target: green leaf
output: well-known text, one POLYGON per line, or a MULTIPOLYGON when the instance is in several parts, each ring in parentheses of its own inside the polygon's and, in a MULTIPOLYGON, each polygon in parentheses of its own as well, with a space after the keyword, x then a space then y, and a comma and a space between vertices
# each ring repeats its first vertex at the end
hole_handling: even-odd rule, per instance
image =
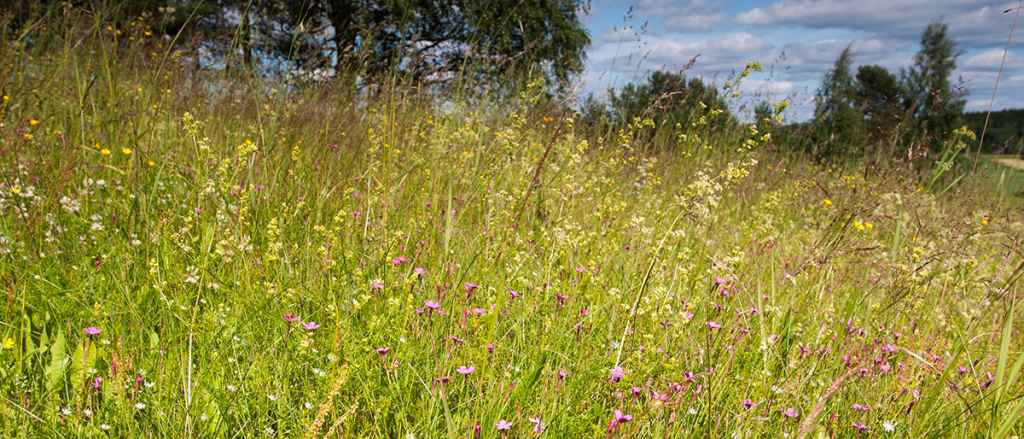
POLYGON ((45 370, 46 388, 47 392, 52 392, 63 381, 65 368, 67 366, 66 345, 65 337, 59 331, 50 349, 51 358, 49 366, 45 370))

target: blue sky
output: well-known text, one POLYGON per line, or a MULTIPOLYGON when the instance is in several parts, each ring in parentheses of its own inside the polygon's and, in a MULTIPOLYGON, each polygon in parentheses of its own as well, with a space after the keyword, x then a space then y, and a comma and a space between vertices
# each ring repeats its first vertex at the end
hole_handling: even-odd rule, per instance
MULTIPOLYGON (((696 56, 696 61, 686 74, 721 83, 749 62, 757 61, 765 66, 765 71, 746 80, 743 87, 745 97, 737 106, 763 99, 790 99, 794 104, 788 118, 796 120, 807 119, 813 108, 813 95, 823 75, 846 44, 853 44, 856 64, 879 64, 895 72, 910 65, 919 46, 920 34, 929 22, 940 19, 950 24, 950 32, 960 51, 957 74, 967 88, 967 110, 986 110, 1015 13, 1003 11, 1017 6, 1019 1, 975 0, 733 0, 594 0, 584 20, 592 39, 579 93, 604 96, 609 87, 619 87, 657 70, 679 71, 696 56)), ((1016 42, 1009 49, 994 108, 1024 107, 1024 47, 1016 42)), ((1024 38, 1024 16, 1014 34, 1015 42, 1024 38)))

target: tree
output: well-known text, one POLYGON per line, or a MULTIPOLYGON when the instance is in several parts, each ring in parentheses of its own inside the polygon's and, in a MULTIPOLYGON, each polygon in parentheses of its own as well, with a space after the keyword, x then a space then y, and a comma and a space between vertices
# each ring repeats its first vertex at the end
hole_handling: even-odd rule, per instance
POLYGON ((905 92, 896 76, 881 66, 875 65, 859 66, 856 77, 856 106, 863 114, 869 142, 879 142, 891 140, 890 138, 907 118, 905 104, 903 98, 905 92))
POLYGON ((722 113, 715 122, 721 126, 735 122, 717 88, 707 85, 700 78, 686 78, 681 74, 657 71, 651 74, 644 83, 629 83, 618 93, 610 93, 612 112, 617 123, 621 125, 628 124, 635 118, 651 117, 658 128, 666 127, 672 129, 677 123, 687 126, 697 118, 718 111, 722 113))
MULTIPOLYGON (((173 37, 178 47, 196 53, 199 46, 218 57, 206 65, 232 65, 233 54, 240 54, 243 65, 259 63, 282 70, 309 72, 354 72, 365 84, 395 72, 417 82, 448 83, 461 77, 474 86, 502 87, 526 73, 543 76, 552 85, 566 86, 570 78, 582 71, 589 36, 579 18, 590 4, 585 0, 142 0, 131 2, 115 2, 100 14, 103 19, 124 22, 146 16, 156 32, 173 37)), ((11 15, 4 28, 9 34, 47 11, 60 10, 66 2, 55 0, 16 0, 11 12, 0 11, 0 15, 11 15)), ((89 5, 93 3, 71 1, 76 5, 89 5)))
POLYGON ((825 75, 815 98, 814 129, 812 151, 818 158, 831 158, 838 155, 852 152, 848 149, 860 147, 863 139, 863 116, 855 107, 856 91, 856 84, 852 74, 853 52, 849 44, 840 54, 829 71, 825 75))
POLYGON ((321 66, 327 58, 338 72, 355 66, 369 76, 398 72, 418 81, 445 82, 460 74, 481 84, 492 83, 498 78, 507 79, 527 71, 545 76, 551 84, 566 84, 571 76, 582 71, 585 47, 591 42, 578 14, 587 6, 582 0, 496 0, 483 2, 467 0, 309 0, 300 2, 263 0, 260 7, 272 30, 277 53, 301 52, 306 55, 292 58, 301 65, 321 66), (303 50, 295 51, 297 42, 303 50))
POLYGON ((924 133, 935 140, 931 144, 936 145, 961 123, 961 117, 963 113, 965 90, 954 87, 950 79, 956 67, 956 59, 959 53, 954 42, 948 35, 948 27, 945 23, 935 22, 928 25, 921 37, 921 47, 910 70, 904 72, 903 80, 914 115, 920 120, 920 126, 924 133))

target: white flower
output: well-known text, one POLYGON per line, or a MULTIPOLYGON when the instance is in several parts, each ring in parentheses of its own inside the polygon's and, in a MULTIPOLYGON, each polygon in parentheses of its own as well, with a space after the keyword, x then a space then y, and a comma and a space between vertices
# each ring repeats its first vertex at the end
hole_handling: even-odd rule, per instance
POLYGON ((93 415, 93 411, 91 409, 87 408, 82 411, 83 416, 87 417, 91 417, 93 415))
POLYGON ((104 431, 110 430, 111 426, 105 423, 103 423, 99 425, 99 428, 104 431))
POLYGON ((896 425, 893 421, 884 421, 882 424, 882 429, 886 432, 891 432, 895 431, 896 425))
POLYGON ((310 410, 313 406, 311 403, 311 402, 306 401, 303 405, 304 408, 308 410, 309 408, 310 410))
POLYGON ((233 393, 237 391, 237 387, 235 385, 229 384, 226 386, 226 390, 233 393))
POLYGON ((63 407, 62 406, 61 411, 62 416, 70 416, 72 412, 71 411, 69 407, 63 407))
POLYGON ((268 394, 267 396, 270 401, 275 401, 279 398, 274 394, 268 394))
POLYGON ((140 410, 141 410, 145 409, 146 405, 145 404, 141 402, 138 402, 134 404, 135 409, 140 410))

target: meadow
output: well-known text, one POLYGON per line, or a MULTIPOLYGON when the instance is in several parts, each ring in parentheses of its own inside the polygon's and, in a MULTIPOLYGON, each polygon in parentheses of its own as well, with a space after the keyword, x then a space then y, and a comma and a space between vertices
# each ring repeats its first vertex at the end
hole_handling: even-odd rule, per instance
POLYGON ((534 82, 509 96, 432 96, 397 80, 366 97, 350 85, 288 86, 241 73, 196 71, 138 27, 32 49, 9 41, 2 46, 0 125, 0 433, 4 437, 861 437, 1011 437, 1022 434, 1023 393, 1019 279, 1024 273, 1024 221, 1018 192, 1004 187, 1021 172, 986 162, 980 174, 956 178, 903 164, 868 173, 859 163, 828 166, 777 149, 770 132, 748 124, 726 134, 709 129, 712 113, 653 143, 645 120, 615 131, 590 132, 534 82))

